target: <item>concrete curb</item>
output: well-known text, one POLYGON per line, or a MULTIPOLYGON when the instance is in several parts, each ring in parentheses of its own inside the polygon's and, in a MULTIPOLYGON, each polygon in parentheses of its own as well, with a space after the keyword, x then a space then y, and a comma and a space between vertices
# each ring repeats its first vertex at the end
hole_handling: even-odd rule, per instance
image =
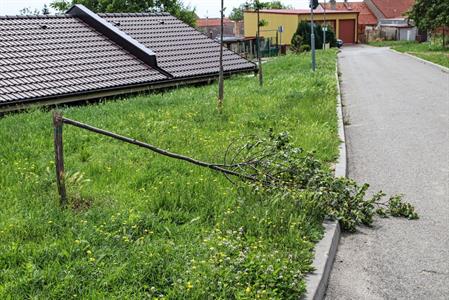
POLYGON ((396 50, 389 47, 388 49, 393 52, 410 57, 419 61, 425 64, 427 64, 438 68, 442 71, 446 73, 449 73, 449 68, 445 67, 427 60, 421 58, 408 53, 401 52, 396 50))
MULTIPOLYGON (((341 230, 338 221, 325 221, 323 225, 325 230, 324 237, 315 247, 315 257, 313 263, 315 270, 306 277, 307 294, 302 299, 311 300, 319 300, 324 299, 326 292, 330 275, 336 255, 341 234, 341 230)), ((341 96, 341 91, 340 86, 338 60, 337 61, 336 69, 337 91, 337 105, 338 127, 338 132, 341 143, 339 149, 339 158, 335 168, 335 176, 340 177, 346 177, 347 173, 347 162, 346 143, 341 96)))

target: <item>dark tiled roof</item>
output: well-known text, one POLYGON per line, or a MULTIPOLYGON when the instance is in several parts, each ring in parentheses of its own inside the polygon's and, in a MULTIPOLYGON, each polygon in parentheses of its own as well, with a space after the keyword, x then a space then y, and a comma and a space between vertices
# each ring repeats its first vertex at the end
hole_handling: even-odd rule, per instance
POLYGON ((70 16, 60 16, 56 17, 0 17, 0 101, 12 101, 78 93, 166 79, 164 75, 142 62, 78 19, 70 16))
MULTIPOLYGON (((185 77, 215 73, 219 72, 219 44, 198 31, 172 16, 168 14, 163 15, 141 14, 98 14, 102 17, 111 22, 127 34, 155 52, 157 57, 158 65, 163 69, 176 77, 185 77)), ((224 55, 224 71, 233 71, 243 69, 254 69, 254 65, 246 60, 242 59, 239 55, 225 48, 224 55)))
MULTIPOLYGON (((157 65, 147 62, 138 55, 133 55, 129 48, 120 46, 109 36, 103 35, 99 29, 82 21, 83 17, 71 15, 47 16, 12 16, 0 17, 0 106, 19 103, 81 95, 106 90, 117 90, 137 86, 177 82, 191 78, 216 76, 218 72, 219 44, 209 39, 201 33, 166 13, 138 13, 136 14, 103 14, 99 15, 110 22, 105 22, 106 26, 114 26, 125 34, 125 38, 156 55, 157 65)), ((255 70, 256 66, 225 48, 224 57, 224 71, 235 72, 255 70)))

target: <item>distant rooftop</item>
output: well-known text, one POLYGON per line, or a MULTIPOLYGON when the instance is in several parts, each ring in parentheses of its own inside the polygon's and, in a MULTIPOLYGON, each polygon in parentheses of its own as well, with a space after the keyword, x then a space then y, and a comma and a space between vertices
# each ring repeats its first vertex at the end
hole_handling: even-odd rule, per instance
MULTIPOLYGON (((221 19, 219 18, 200 18, 202 19, 197 19, 196 24, 198 27, 202 27, 213 26, 213 27, 222 25, 221 24, 221 19)), ((233 21, 228 18, 224 18, 224 22, 225 24, 234 23, 234 21, 233 21)))
POLYGON ((371 1, 383 14, 386 18, 397 18, 404 17, 404 15, 407 11, 411 9, 415 2, 415 0, 371 0, 371 1))
MULTIPOLYGON (((259 11, 262 13, 282 14, 295 15, 301 15, 310 14, 310 9, 263 9, 259 11)), ((326 14, 334 14, 339 13, 337 14, 344 13, 342 14, 349 13, 353 13, 356 11, 340 10, 326 10, 326 14)), ((318 8, 314 10, 314 13, 319 14, 324 13, 324 9, 320 6, 318 8)), ((244 12, 251 13, 257 13, 253 10, 249 10, 244 12)))
POLYGON ((337 2, 335 6, 336 10, 332 10, 331 3, 325 3, 327 5, 321 4, 322 9, 326 8, 326 14, 332 11, 343 11, 359 12, 359 16, 358 23, 362 25, 376 25, 378 21, 375 16, 364 2, 337 2))

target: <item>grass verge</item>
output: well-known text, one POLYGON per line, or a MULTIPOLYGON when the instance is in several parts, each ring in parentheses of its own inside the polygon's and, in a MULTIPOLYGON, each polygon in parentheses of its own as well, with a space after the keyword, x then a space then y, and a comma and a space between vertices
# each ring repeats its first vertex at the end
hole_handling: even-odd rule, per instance
MULTIPOLYGON (((304 276, 310 271, 314 244, 322 234, 322 219, 306 206, 287 201, 273 201, 244 188, 237 189, 218 173, 159 156, 147 151, 68 126, 64 130, 67 180, 71 209, 59 210, 54 174, 51 113, 37 110, 1 118, 0 124, 0 298, 35 298, 50 299, 73 298, 160 298, 173 299, 236 298, 245 299, 264 298, 295 299, 305 291, 304 276)), ((335 69, 336 53, 318 51, 318 72, 310 72, 310 58, 305 55, 291 55, 273 60, 265 64, 265 86, 259 88, 256 77, 238 76, 226 81, 224 112, 220 115, 216 110, 216 86, 188 87, 157 94, 137 96, 123 101, 111 101, 97 105, 63 108, 65 116, 154 144, 166 149, 207 161, 223 161, 223 151, 233 138, 248 134, 262 134, 272 127, 275 132, 288 131, 296 144, 315 153, 324 162, 333 162, 338 154, 335 69)))
POLYGON ((389 47, 400 52, 411 54, 418 57, 432 62, 449 68, 449 47, 443 47, 441 42, 438 41, 433 43, 429 42, 422 43, 407 41, 379 41, 377 42, 370 42, 369 45, 380 47, 389 47))

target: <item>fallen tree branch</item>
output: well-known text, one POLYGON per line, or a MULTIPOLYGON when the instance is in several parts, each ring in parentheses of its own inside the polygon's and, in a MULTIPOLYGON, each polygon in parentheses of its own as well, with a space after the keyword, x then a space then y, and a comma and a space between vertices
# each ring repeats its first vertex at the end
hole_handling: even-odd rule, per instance
POLYGON ((179 154, 167 151, 150 144, 130 138, 105 130, 80 122, 60 116, 63 123, 87 130, 93 132, 106 136, 131 144, 150 150, 161 155, 184 161, 188 162, 192 164, 204 167, 218 171, 225 174, 235 176, 244 179, 252 181, 258 181, 258 179, 252 176, 245 175, 238 172, 226 169, 236 167, 209 163, 198 160, 179 154))

